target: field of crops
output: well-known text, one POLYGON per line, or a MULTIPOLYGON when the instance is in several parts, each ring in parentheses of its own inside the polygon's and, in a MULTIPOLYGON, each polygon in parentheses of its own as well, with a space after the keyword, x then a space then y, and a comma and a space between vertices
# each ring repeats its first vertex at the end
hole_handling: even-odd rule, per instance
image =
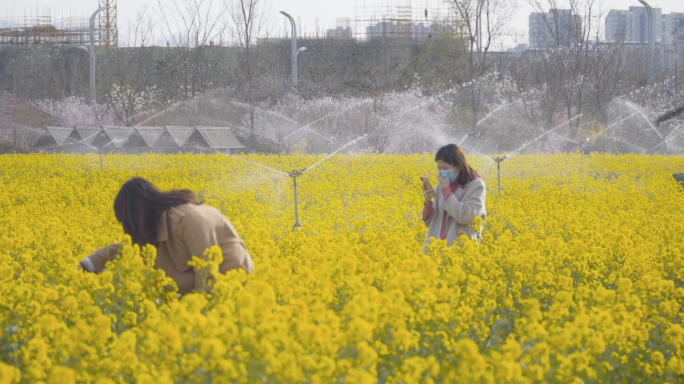
POLYGON ((0 155, 0 382, 97 383, 131 382, 144 383, 227 382, 367 383, 672 382, 684 381, 684 327, 681 323, 684 294, 684 190, 671 176, 684 170, 684 158, 671 156, 601 155, 521 155, 502 162, 502 195, 497 197, 496 164, 482 156, 469 157, 488 185, 486 228, 481 245, 464 240, 464 248, 447 248, 437 243, 426 256, 421 251, 426 229, 421 220, 422 196, 419 175, 428 173, 436 185, 436 169, 431 155, 336 155, 299 179, 301 233, 291 233, 294 217, 292 179, 249 163, 254 161, 282 171, 306 167, 322 157, 307 155, 279 156, 105 155, 103 172, 95 155, 0 155), (190 188, 207 204, 219 209, 235 224, 254 260, 255 272, 249 276, 236 272, 218 276, 212 295, 194 293, 177 298, 173 281, 148 266, 156 250, 125 245, 122 255, 99 276, 76 270, 77 263, 96 248, 125 238, 112 210, 113 200, 122 182, 133 176, 144 176, 163 189, 190 188))

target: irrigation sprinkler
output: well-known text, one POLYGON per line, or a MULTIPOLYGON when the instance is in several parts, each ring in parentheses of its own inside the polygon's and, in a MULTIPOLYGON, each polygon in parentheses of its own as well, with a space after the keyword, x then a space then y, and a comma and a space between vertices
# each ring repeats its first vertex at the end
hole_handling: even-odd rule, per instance
POLYGON ((502 157, 491 158, 497 163, 497 172, 498 192, 498 196, 500 197, 501 188, 500 173, 500 163, 507 159, 507 155, 502 157))
POLYGON ((299 221, 298 208, 298 196, 297 181, 297 177, 303 176, 301 175, 308 169, 304 168, 299 170, 296 169, 289 172, 288 175, 293 178, 294 192, 294 196, 295 218, 295 222, 292 229, 293 233, 297 227, 301 230, 301 225, 299 221))
POLYGON ((103 171, 103 163, 102 148, 97 148, 99 149, 100 163, 101 167, 101 171, 103 171))

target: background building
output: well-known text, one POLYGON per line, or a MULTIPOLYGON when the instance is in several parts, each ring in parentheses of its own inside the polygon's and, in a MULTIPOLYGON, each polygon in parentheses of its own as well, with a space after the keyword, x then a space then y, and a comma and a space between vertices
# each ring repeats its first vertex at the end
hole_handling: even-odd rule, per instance
POLYGON ((327 29, 325 38, 349 39, 353 38, 353 32, 351 26, 351 18, 338 18, 336 21, 336 27, 333 29, 327 29))
POLYGON ((674 45, 678 40, 678 36, 684 35, 684 13, 670 13, 662 16, 662 43, 669 45, 674 45))
POLYGON ((611 42, 637 42, 637 25, 635 21, 636 16, 635 13, 625 10, 611 10, 606 19, 606 41, 611 42))
POLYGON ((529 48, 533 50, 542 50, 554 47, 562 46, 566 47, 577 43, 577 35, 581 24, 580 17, 572 13, 572 10, 566 9, 550 9, 548 13, 531 13, 529 17, 529 48))
MULTIPOLYGON (((649 20, 648 13, 645 7, 630 7, 629 10, 611 10, 606 19, 606 41, 611 42, 642 43, 649 43, 649 20)), ((654 24, 654 38, 656 42, 662 41, 663 29, 666 19, 662 14, 662 9, 658 8, 653 8, 654 24)), ((669 17, 666 20, 670 21, 669 15, 664 15, 669 17)))

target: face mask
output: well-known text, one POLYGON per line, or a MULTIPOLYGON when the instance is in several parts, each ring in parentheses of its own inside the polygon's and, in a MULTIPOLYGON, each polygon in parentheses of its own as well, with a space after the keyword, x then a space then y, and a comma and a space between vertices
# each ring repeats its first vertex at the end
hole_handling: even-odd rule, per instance
POLYGON ((448 176, 449 182, 450 184, 455 182, 456 180, 456 174, 455 176, 452 170, 440 170, 440 174, 442 178, 447 178, 448 176))

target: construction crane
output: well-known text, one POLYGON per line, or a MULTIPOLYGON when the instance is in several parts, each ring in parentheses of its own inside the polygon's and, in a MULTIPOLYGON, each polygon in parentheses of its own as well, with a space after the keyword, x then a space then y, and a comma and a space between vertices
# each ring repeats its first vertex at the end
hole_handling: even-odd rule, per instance
POLYGON ((99 14, 99 20, 98 37, 99 45, 106 48, 118 47, 117 9, 117 0, 99 0, 99 7, 107 7, 104 11, 99 14))

